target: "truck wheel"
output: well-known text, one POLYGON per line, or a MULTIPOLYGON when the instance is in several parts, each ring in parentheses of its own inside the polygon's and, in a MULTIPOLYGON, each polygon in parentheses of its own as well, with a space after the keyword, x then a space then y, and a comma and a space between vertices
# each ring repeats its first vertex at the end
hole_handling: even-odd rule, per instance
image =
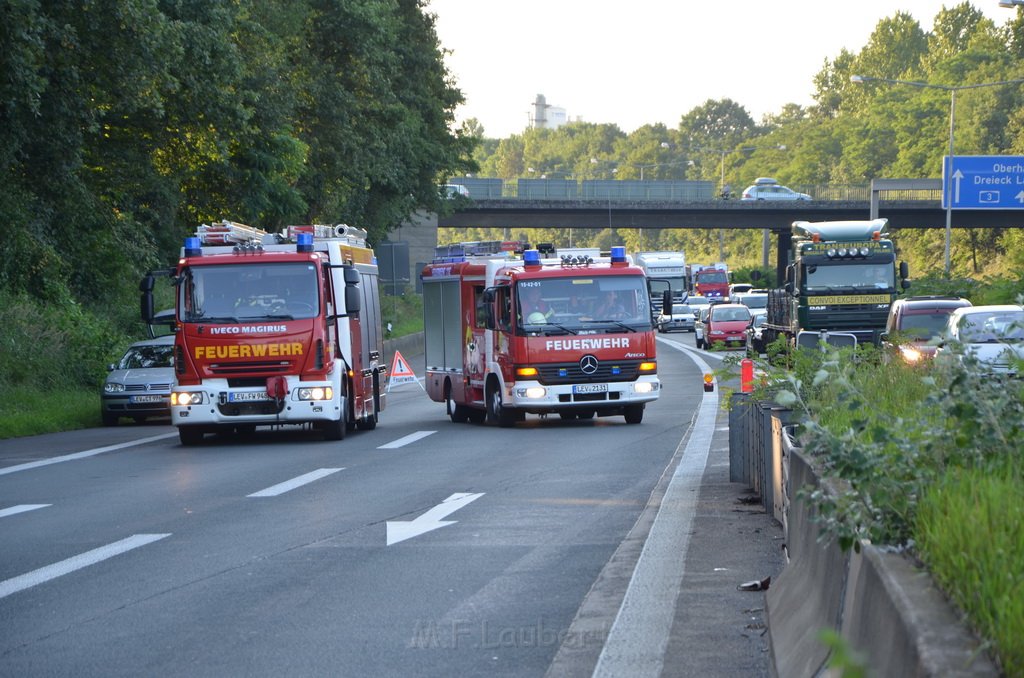
POLYGON ((509 427, 513 426, 517 418, 516 413, 512 410, 503 406, 501 391, 497 384, 492 382, 488 387, 487 398, 487 418, 490 423, 496 424, 500 427, 509 427))
POLYGON ((633 405, 626 406, 624 413, 624 417, 627 424, 640 424, 642 421, 644 413, 644 404, 639 404, 633 405))
POLYGON ((450 412, 450 417, 453 423, 464 423, 468 421, 470 416, 469 410, 466 406, 459 404, 454 404, 450 412))
POLYGON ((469 418, 468 408, 462 405, 453 403, 451 399, 451 386, 450 382, 446 381, 445 386, 445 391, 446 411, 453 423, 465 423, 469 418))
POLYGON ((379 417, 379 411, 380 401, 379 390, 378 373, 374 373, 373 382, 373 410, 371 414, 359 419, 356 424, 358 429, 365 431, 374 430, 377 425, 379 417))
POLYGON ((324 440, 335 441, 343 440, 347 430, 347 415, 346 417, 347 408, 343 406, 338 420, 325 422, 323 425, 324 440))
POLYGON ((204 437, 204 432, 201 428, 194 426, 179 426, 179 437, 181 445, 186 446, 194 446, 200 444, 204 437))

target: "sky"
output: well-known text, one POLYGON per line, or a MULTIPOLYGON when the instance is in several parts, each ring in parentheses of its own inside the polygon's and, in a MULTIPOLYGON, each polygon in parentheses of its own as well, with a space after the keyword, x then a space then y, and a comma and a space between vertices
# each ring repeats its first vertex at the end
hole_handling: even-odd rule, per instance
MULTIPOLYGON (((813 104, 813 76, 845 48, 855 53, 865 46, 878 21, 899 11, 909 12, 929 32, 941 7, 959 4, 950 0, 786 0, 775 2, 696 0, 430 0, 426 10, 437 15, 436 28, 442 48, 451 52, 444 60, 467 102, 456 110, 456 121, 478 118, 488 138, 503 138, 523 131, 529 125, 536 96, 543 93, 549 105, 565 109, 569 120, 617 124, 626 134, 645 124, 662 123, 675 129, 682 115, 710 99, 733 99, 759 122, 764 114, 780 112, 785 103, 813 104)), ((1000 8, 997 0, 972 0, 972 5, 1000 26, 1011 18, 1016 10, 1000 8)))

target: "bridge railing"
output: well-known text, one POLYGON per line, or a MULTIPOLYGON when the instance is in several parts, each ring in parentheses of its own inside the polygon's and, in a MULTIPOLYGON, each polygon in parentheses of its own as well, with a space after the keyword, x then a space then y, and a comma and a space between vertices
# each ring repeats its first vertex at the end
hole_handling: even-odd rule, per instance
MULTIPOLYGON (((716 182, 706 181, 537 179, 523 178, 511 180, 493 178, 458 177, 447 182, 466 186, 473 201, 518 199, 531 200, 705 202, 718 199, 716 182)), ((823 185, 791 185, 792 190, 808 194, 816 201, 868 202, 871 197, 871 186, 867 184, 827 184, 823 185)), ((936 201, 941 199, 941 188, 923 187, 928 182, 916 180, 921 186, 878 189, 879 201, 908 201, 921 200, 936 201)), ((735 192, 732 199, 739 200, 739 192, 735 192)))

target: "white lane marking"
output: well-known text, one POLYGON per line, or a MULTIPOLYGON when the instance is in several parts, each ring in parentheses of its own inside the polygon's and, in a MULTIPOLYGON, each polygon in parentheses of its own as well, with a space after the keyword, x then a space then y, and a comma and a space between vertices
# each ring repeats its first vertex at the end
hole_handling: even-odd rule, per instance
POLYGON ((247 495, 247 497, 271 497, 276 496, 310 483, 339 471, 344 470, 344 468, 323 468, 275 485, 254 493, 247 495))
POLYGON ((158 435, 94 449, 51 458, 17 465, 0 469, 0 475, 4 475, 40 467, 58 463, 90 457, 107 452, 143 444, 155 441, 177 436, 177 432, 158 435))
MULTIPOLYGON (((729 354, 719 351, 710 351, 705 349, 701 349, 673 340, 661 337, 657 337, 657 341, 667 344, 674 348, 687 352, 697 362, 696 355, 712 358, 717 360, 721 360, 729 354)), ((703 371, 709 371, 711 367, 699 360, 698 364, 703 366, 703 371)))
MULTIPOLYGON (((707 463, 718 407, 718 391, 704 394, 691 434, 687 440, 681 459, 670 481, 636 565, 624 598, 609 633, 592 676, 660 676, 674 616, 677 596, 683 579, 692 521, 696 510, 702 475, 707 463)), ((696 352, 671 340, 662 340, 679 350, 684 350, 700 369, 707 371, 709 367, 696 352)))
POLYGON ((418 431, 418 432, 411 434, 399 439, 380 446, 376 449, 396 449, 414 442, 437 432, 435 431, 418 431))
POLYGON ((17 505, 4 509, 0 510, 0 518, 47 507, 52 506, 52 504, 27 504, 23 505, 17 505))
POLYGON ((167 537, 172 535, 166 532, 165 534, 138 534, 111 544, 98 548, 4 581, 0 582, 0 598, 2 598, 102 561, 167 537))
POLYGON ((453 493, 441 503, 411 521, 387 521, 386 526, 386 545, 391 545, 412 538, 429 531, 453 524, 458 521, 444 521, 443 518, 483 496, 484 493, 453 493))

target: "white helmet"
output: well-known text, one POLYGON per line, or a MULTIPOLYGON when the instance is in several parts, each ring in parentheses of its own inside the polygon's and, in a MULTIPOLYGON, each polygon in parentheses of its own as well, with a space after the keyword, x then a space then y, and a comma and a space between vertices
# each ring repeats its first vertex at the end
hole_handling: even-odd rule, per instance
POLYGON ((530 324, 545 324, 547 321, 545 314, 541 312, 534 312, 529 315, 527 319, 530 324))

